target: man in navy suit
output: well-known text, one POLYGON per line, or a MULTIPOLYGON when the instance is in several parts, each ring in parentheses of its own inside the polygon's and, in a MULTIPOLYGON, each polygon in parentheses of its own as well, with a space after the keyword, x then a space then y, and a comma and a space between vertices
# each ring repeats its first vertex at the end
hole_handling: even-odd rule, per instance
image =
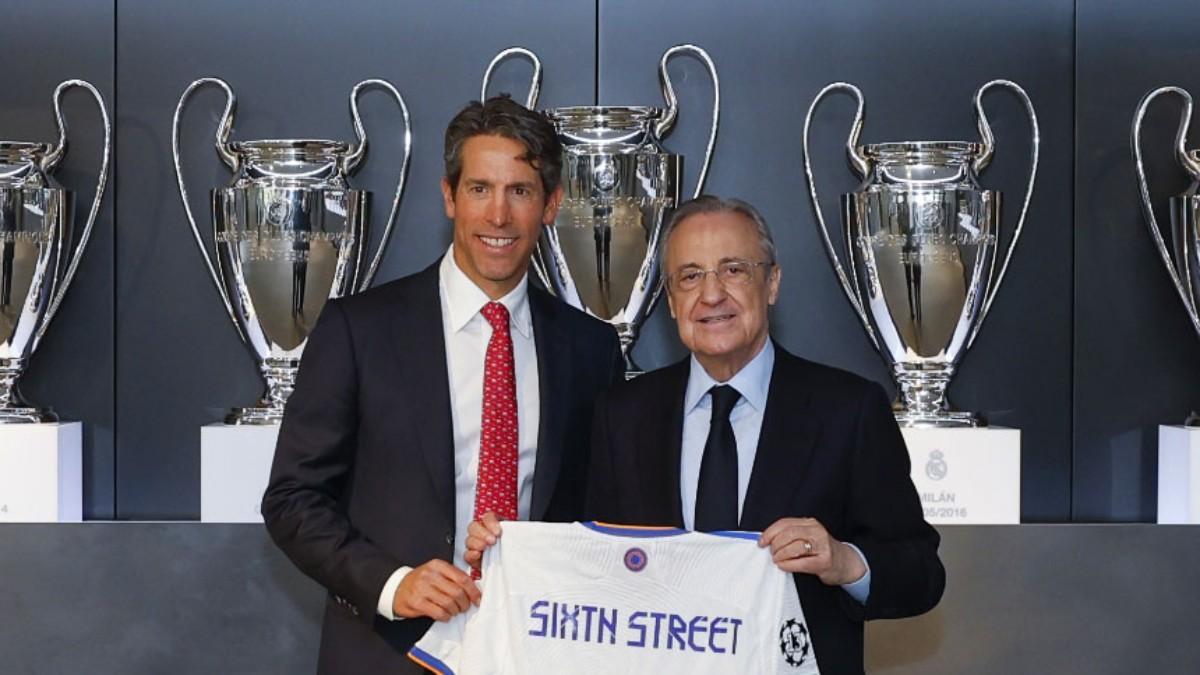
POLYGON ((483 513, 505 508, 520 519, 572 521, 581 515, 591 418, 595 396, 623 376, 619 347, 611 327, 561 303, 528 282, 529 261, 543 227, 553 222, 562 199, 560 145, 550 122, 503 96, 461 110, 447 128, 442 192, 446 214, 453 222, 453 243, 443 258, 420 273, 327 304, 307 343, 296 386, 286 408, 262 512, 272 538, 303 572, 328 589, 318 668, 321 673, 421 672, 403 656, 434 620, 446 620, 478 601, 480 591, 462 568, 467 523, 483 513))
POLYGON ((858 376, 793 356, 769 337, 768 311, 778 296, 782 274, 768 227, 760 214, 746 202, 705 196, 679 207, 664 234, 664 272, 670 309, 682 340, 692 353, 688 359, 615 387, 599 399, 595 416, 586 513, 591 518, 618 523, 677 526, 689 529, 761 531, 760 542, 781 569, 793 575, 822 675, 863 672, 863 620, 916 615, 935 606, 944 590, 945 572, 937 554, 939 535, 926 521, 909 473, 909 457, 882 387, 858 376))

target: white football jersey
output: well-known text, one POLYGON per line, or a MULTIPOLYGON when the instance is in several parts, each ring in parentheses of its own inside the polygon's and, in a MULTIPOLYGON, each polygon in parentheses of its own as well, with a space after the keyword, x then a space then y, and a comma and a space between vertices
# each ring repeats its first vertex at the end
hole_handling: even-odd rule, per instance
POLYGON ((801 675, 819 672, 805 619, 791 576, 776 567, 768 550, 757 547, 758 534, 743 532, 699 533, 670 528, 641 528, 588 523, 556 524, 512 521, 503 523, 503 537, 484 554, 481 585, 482 603, 447 622, 437 622, 409 652, 410 658, 434 672, 453 675, 601 674, 674 674, 785 673, 801 675))

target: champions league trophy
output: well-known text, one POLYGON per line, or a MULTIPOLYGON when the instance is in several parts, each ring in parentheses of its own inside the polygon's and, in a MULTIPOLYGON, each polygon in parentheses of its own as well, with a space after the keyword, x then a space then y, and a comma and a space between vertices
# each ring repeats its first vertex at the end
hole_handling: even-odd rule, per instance
POLYGON ((861 90, 842 81, 828 85, 817 95, 806 116, 803 140, 806 176, 819 229, 841 286, 875 346, 890 366, 901 394, 894 407, 897 420, 903 427, 969 427, 983 424, 974 413, 951 410, 945 391, 963 355, 973 342, 1001 284, 1024 224, 1031 197, 1038 164, 1039 134, 1035 110, 1023 89, 1009 80, 995 80, 983 85, 973 97, 982 142, 892 142, 858 146, 865 107, 861 90), (1017 94, 1027 109, 1032 128, 1032 161, 1024 203, 1000 269, 996 270, 1000 220, 1000 192, 981 188, 977 178, 993 158, 994 139, 980 99, 993 86, 1005 86, 1017 94), (809 149, 809 130, 815 108, 825 95, 836 90, 849 91, 859 102, 846 147, 851 167, 864 180, 858 190, 843 196, 843 222, 848 275, 829 236, 817 196, 809 149))
POLYGON ((238 332, 254 354, 268 389, 257 407, 232 410, 226 421, 232 424, 276 424, 282 417, 285 403, 292 390, 303 347, 327 299, 368 289, 388 244, 404 188, 411 147, 410 115, 402 95, 388 82, 377 79, 363 80, 353 88, 348 101, 358 144, 327 140, 261 140, 229 142, 236 100, 227 82, 213 77, 194 81, 183 93, 175 110, 172 137, 174 165, 184 209, 211 277, 238 332), (369 247, 368 192, 350 187, 348 179, 363 160, 369 143, 358 109, 359 94, 368 87, 382 87, 398 101, 405 122, 404 155, 391 211, 374 257, 366 267, 364 251, 369 247), (211 191, 214 235, 217 258, 215 267, 192 214, 182 172, 179 131, 184 103, 194 91, 209 83, 223 89, 228 100, 216 132, 215 151, 234 174, 231 184, 211 191))
MULTIPOLYGON (((544 285, 566 302, 614 325, 617 331, 630 378, 641 371, 631 359, 632 346, 661 289, 658 250, 664 223, 680 199, 683 156, 665 151, 661 142, 675 124, 678 112, 676 96, 666 67, 673 55, 689 52, 705 63, 715 90, 711 126, 704 162, 692 197, 701 194, 712 157, 719 122, 720 86, 714 62, 701 47, 685 44, 669 48, 659 61, 659 76, 666 109, 636 106, 571 106, 543 111, 555 127, 563 148, 562 183, 565 195, 554 225, 544 229, 533 264, 544 285)), ((523 55, 533 62, 534 74, 526 106, 535 107, 541 83, 541 62, 529 49, 514 47, 499 52, 484 74, 481 98, 486 98, 491 73, 499 62, 512 55, 523 55)))
MULTIPOLYGON (((1146 223, 1166 269, 1195 329, 1200 333, 1200 313, 1197 308, 1196 298, 1200 288, 1200 252, 1197 248, 1200 221, 1200 150, 1186 150, 1186 134, 1191 121, 1193 106, 1192 96, 1180 87, 1167 86, 1156 89, 1145 96, 1137 107, 1131 133, 1131 144, 1146 223), (1176 138, 1175 154, 1180 164, 1190 177, 1192 183, 1182 194, 1170 198, 1170 231, 1174 258, 1164 241, 1153 208, 1144 166, 1140 139, 1142 123, 1148 107, 1155 98, 1166 93, 1174 93, 1181 97, 1184 103, 1176 138)), ((1200 426, 1200 418, 1194 413, 1187 419, 1187 426, 1193 427, 1200 426)))
MULTIPOLYGON (((1147 226, 1173 284, 1195 329, 1200 333, 1200 314, 1197 307, 1197 294, 1200 290, 1200 256, 1197 249, 1200 231, 1200 150, 1187 150, 1186 138, 1193 111, 1193 100, 1189 93, 1180 87, 1164 86, 1149 92, 1138 105, 1132 123, 1131 142, 1136 174, 1147 226), (1154 99, 1168 93, 1176 94, 1184 100, 1174 148, 1176 157, 1192 183, 1180 194, 1169 199, 1171 247, 1165 243, 1152 204, 1141 147, 1141 129, 1146 112, 1154 99)), ((1200 524, 1200 419, 1194 411, 1182 425, 1159 425, 1157 522, 1167 524, 1200 524)))
POLYGON ((105 190, 111 149, 111 126, 103 100, 94 86, 84 80, 67 80, 57 86, 52 99, 58 134, 57 144, 16 141, 0 141, 0 424, 52 422, 57 419, 52 412, 36 408, 21 400, 17 390, 17 381, 48 327, 73 279, 91 234, 105 190), (71 87, 79 87, 88 91, 97 102, 104 129, 103 153, 96 192, 84 227, 72 251, 73 223, 72 195, 54 180, 52 173, 67 151, 66 127, 61 108, 61 97, 71 87))

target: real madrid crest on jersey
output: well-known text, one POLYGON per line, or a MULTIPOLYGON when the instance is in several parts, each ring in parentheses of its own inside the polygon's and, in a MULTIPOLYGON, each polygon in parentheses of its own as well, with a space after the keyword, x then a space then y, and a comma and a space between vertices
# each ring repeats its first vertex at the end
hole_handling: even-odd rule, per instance
POLYGON ((803 622, 795 619, 788 619, 782 626, 780 630, 780 649, 787 664, 793 667, 799 667, 804 664, 810 653, 810 642, 807 629, 803 622))

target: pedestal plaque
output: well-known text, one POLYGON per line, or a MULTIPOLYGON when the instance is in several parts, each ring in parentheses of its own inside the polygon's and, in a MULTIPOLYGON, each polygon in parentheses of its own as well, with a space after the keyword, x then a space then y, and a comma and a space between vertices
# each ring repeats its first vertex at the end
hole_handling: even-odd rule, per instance
POLYGON ((0 522, 80 522, 82 518, 82 422, 0 425, 0 522))
POLYGON ((279 425, 230 425, 217 423, 201 427, 201 522, 224 523, 262 523, 260 503, 267 484, 279 429, 279 425))
POLYGON ((902 428, 912 464, 911 477, 920 496, 926 520, 934 524, 1020 524, 1020 430, 1000 427, 980 427, 976 428, 902 428))
POLYGON ((1200 524, 1200 428, 1164 425, 1159 427, 1158 472, 1158 511, 1157 522, 1164 524, 1200 524))

